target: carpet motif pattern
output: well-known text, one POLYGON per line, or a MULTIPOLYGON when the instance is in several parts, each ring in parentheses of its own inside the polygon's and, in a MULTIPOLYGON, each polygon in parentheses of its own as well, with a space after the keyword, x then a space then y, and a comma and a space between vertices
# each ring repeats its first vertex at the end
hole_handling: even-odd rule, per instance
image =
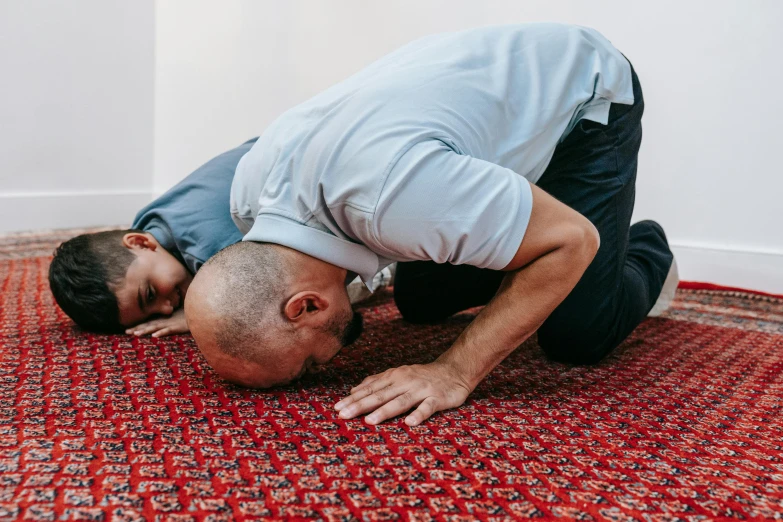
POLYGON ((667 317, 646 320, 610 358, 595 367, 572 367, 547 361, 531 338, 482 382, 462 408, 439 414, 420 427, 406 427, 400 419, 371 428, 360 420, 342 421, 331 406, 365 376, 396 365, 428 362, 451 344, 477 311, 471 310, 434 327, 404 324, 386 290, 359 307, 366 319, 366 331, 361 340, 341 353, 324 373, 272 392, 248 391, 223 384, 208 367, 188 335, 157 339, 80 333, 54 304, 45 281, 49 258, 15 255, 0 261, 0 520, 194 521, 308 519, 337 520, 512 520, 526 518, 593 520, 702 520, 783 519, 783 300, 705 291, 681 291, 667 317))

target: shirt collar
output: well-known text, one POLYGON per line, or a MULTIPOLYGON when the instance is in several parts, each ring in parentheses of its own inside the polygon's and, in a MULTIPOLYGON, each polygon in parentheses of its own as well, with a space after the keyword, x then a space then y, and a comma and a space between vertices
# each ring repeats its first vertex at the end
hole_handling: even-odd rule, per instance
POLYGON ((268 242, 282 245, 358 274, 371 291, 374 275, 381 269, 379 257, 364 245, 340 238, 330 233, 322 231, 276 214, 259 214, 250 230, 244 237, 244 241, 268 242))

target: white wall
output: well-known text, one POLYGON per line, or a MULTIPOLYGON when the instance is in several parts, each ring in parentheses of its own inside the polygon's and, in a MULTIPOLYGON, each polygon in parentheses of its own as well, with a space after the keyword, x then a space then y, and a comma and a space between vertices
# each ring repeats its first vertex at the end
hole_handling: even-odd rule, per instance
POLYGON ((56 0, 15 1, 0 1, 0 232, 128 223, 138 208, 151 198, 153 167, 154 7, 151 0, 129 2, 98 0, 63 2, 56 0))
POLYGON ((656 218, 665 226, 680 261, 682 277, 783 293, 783 173, 777 158, 781 140, 783 65, 779 53, 783 46, 783 3, 773 0, 700 0, 633 3, 616 0, 528 0, 450 0, 342 1, 172 0, 159 1, 81 0, 65 3, 55 0, 17 1, 0 1, 0 226, 0 231, 128 223, 138 208, 215 155, 261 132, 277 115, 406 42, 429 33, 491 24, 536 21, 562 21, 597 27, 634 62, 644 88, 647 108, 638 182, 636 219, 656 218))
POLYGON ((160 193, 207 159, 260 132, 281 112, 345 77, 398 46, 425 34, 492 24, 537 21, 561 21, 596 27, 632 60, 641 80, 646 98, 645 135, 640 159, 635 220, 653 217, 664 225, 680 262, 681 277, 783 293, 783 174, 779 159, 783 98, 779 93, 783 80, 783 2, 727 0, 661 0, 654 2, 555 0, 513 1, 427 0, 313 2, 304 0, 282 2, 169 0, 156 3, 157 28, 155 189, 160 193))
POLYGON ((293 93, 290 81, 299 65, 291 51, 291 33, 298 23, 293 7, 297 2, 243 1, 212 2, 202 0, 194 1, 156 2, 156 32, 155 135, 156 139, 154 189, 161 193, 209 159, 257 135, 281 112, 304 98, 293 93))

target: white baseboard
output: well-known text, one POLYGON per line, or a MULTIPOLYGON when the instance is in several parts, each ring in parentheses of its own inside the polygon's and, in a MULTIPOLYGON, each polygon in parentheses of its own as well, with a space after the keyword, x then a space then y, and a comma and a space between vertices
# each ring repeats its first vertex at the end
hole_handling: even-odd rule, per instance
POLYGON ((152 200, 152 191, 108 191, 104 192, 41 193, 10 193, 0 194, 0 233, 68 228, 81 228, 97 226, 129 225, 138 211, 152 200))
POLYGON ((737 287, 777 294, 783 294, 783 252, 771 250, 760 250, 690 243, 678 243, 674 242, 670 245, 677 259, 681 280, 705 282, 728 286, 737 287))

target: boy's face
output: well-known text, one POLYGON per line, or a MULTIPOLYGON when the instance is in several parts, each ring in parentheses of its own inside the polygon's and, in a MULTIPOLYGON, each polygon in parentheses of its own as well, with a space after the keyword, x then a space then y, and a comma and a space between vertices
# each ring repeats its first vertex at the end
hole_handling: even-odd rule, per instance
POLYGON ((123 245, 135 254, 136 258, 131 264, 121 285, 115 292, 119 307, 121 325, 131 327, 154 316, 170 315, 184 304, 185 295, 193 277, 183 264, 161 246, 150 233, 128 233, 123 238, 123 245))

